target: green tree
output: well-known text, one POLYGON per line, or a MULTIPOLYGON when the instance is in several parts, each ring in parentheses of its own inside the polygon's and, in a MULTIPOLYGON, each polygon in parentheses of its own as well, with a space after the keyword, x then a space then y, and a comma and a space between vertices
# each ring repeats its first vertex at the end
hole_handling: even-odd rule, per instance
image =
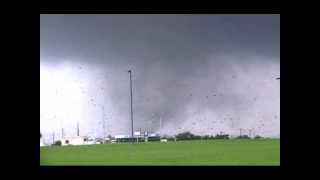
POLYGON ((186 132, 180 133, 176 135, 176 137, 178 140, 182 140, 191 139, 195 136, 190 132, 188 131, 186 132))

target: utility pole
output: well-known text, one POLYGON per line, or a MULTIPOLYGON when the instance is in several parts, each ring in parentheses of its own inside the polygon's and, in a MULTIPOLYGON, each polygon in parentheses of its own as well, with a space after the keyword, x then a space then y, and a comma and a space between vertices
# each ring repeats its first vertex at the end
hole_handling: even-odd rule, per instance
POLYGON ((61 139, 65 138, 64 137, 64 129, 62 127, 61 132, 61 139))
MULTIPOLYGON (((139 128, 139 137, 138 138, 142 137, 141 136, 141 132, 142 134, 141 128, 139 128)), ((139 142, 139 141, 140 140, 136 141, 139 142)))
POLYGON ((162 120, 161 115, 159 121, 160 121, 159 125, 160 123, 160 133, 162 129, 162 120))
POLYGON ((77 136, 81 135, 79 133, 79 123, 77 121, 77 136))
POLYGON ((240 137, 242 137, 242 128, 240 128, 240 137))
POLYGON ((130 70, 128 70, 128 72, 130 76, 130 92, 131 106, 131 133, 132 139, 134 137, 133 130, 133 115, 132 100, 132 71, 130 70))
POLYGON ((105 125, 104 112, 104 106, 102 106, 102 118, 103 132, 103 137, 105 141, 105 125))
POLYGON ((53 144, 52 142, 53 145, 55 141, 55 133, 53 131, 53 137, 52 135, 53 140, 52 138, 53 142, 52 140, 53 144))

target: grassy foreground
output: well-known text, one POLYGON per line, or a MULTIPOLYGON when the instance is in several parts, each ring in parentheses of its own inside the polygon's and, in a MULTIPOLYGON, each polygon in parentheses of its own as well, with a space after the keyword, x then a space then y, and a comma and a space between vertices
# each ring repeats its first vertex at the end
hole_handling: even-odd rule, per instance
POLYGON ((160 142, 153 142, 130 144, 132 143, 116 144, 89 145, 75 146, 51 147, 40 147, 40 165, 280 165, 280 139, 266 139, 264 140, 204 140, 182 141, 162 143, 160 142))

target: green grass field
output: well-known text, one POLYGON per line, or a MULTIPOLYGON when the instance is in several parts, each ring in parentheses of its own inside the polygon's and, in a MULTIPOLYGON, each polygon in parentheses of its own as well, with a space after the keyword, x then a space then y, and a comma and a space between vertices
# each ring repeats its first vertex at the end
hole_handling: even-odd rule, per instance
POLYGON ((40 147, 40 165, 280 165, 280 139, 265 139, 263 140, 204 140, 182 141, 162 143, 158 142, 152 142, 133 144, 129 143, 117 144, 87 145, 77 146, 49 147, 40 147))

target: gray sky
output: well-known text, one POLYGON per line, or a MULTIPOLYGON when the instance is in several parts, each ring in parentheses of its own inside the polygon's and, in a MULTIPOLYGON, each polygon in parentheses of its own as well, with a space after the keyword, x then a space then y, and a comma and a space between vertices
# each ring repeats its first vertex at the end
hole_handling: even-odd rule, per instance
POLYGON ((106 134, 130 134, 130 115, 129 78, 127 70, 131 68, 133 72, 134 128, 151 129, 157 132, 172 134, 188 130, 198 134, 215 134, 221 131, 232 134, 239 134, 239 128, 254 128, 257 134, 272 136, 280 136, 280 82, 274 79, 280 76, 280 15, 275 15, 40 15, 40 55, 41 59, 40 106, 40 120, 41 130, 45 133, 54 132, 59 133, 62 126, 70 137, 75 134, 76 121, 79 121, 82 135, 99 136, 102 132, 102 105, 105 109, 106 134), (162 117, 163 127, 159 130, 159 117, 162 117))

